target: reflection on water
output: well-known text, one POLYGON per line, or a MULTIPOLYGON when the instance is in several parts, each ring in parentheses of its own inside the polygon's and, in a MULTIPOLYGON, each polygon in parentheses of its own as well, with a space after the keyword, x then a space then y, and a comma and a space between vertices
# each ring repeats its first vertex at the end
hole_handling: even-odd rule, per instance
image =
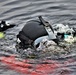
MULTIPOLYGON (((69 26, 74 26, 75 28, 76 20, 76 0, 37 0, 39 1, 33 0, 0 0, 0 20, 4 20, 2 19, 7 20, 13 22, 17 23, 15 24, 17 25, 13 28, 7 30, 6 33, 5 37, 4 39, 0 39, 0 56, 8 56, 12 54, 15 54, 15 49, 14 45, 15 47, 16 36, 18 33, 22 28, 26 22, 28 20, 32 19, 36 19, 37 17, 37 16, 41 15, 48 21, 52 24, 57 23, 67 23, 71 25, 69 26)), ((50 72, 50 75, 75 75, 76 73, 76 62, 70 62, 72 63, 66 65, 66 71, 64 70, 65 68, 63 67, 61 67, 58 69, 52 74, 50 72), (61 74, 59 73, 61 70, 61 74)), ((17 74, 19 75, 19 73, 12 71, 8 69, 7 68, 7 71, 5 66, 2 67, 2 63, 0 63, 1 64, 0 69, 0 74, 3 75, 9 75, 7 74, 11 75, 13 74, 17 75, 17 74), (4 71, 6 70, 6 72, 4 71)), ((71 55, 63 57, 65 58, 63 59, 58 59, 57 61, 62 64, 63 64, 63 62, 68 60, 69 59, 74 59, 74 61, 76 60, 75 58, 76 56, 76 50, 74 49, 73 53, 71 55)), ((49 75, 48 73, 47 75, 49 75)))

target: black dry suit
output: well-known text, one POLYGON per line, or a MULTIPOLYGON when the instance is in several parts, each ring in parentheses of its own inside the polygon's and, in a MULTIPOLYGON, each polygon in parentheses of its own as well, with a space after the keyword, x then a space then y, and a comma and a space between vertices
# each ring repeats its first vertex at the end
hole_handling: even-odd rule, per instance
POLYGON ((28 21, 25 26, 23 27, 23 29, 19 32, 19 34, 17 35, 17 38, 21 41, 19 43, 22 48, 25 49, 31 47, 32 49, 34 46, 35 45, 35 47, 38 46, 39 42, 36 45, 34 43, 38 40, 40 41, 42 37, 44 37, 45 36, 47 38, 51 39, 51 40, 55 41, 58 44, 58 42, 55 35, 54 35, 53 31, 54 32, 53 29, 50 24, 50 26, 49 23, 44 21, 43 18, 41 16, 39 16, 39 21, 35 20, 28 21), (38 39, 39 37, 40 39, 38 39), (50 36, 48 37, 48 36, 50 36), (50 32, 51 32, 51 33, 50 32), (40 37, 41 37, 41 38, 40 37), (52 37, 52 38, 51 38, 52 37))

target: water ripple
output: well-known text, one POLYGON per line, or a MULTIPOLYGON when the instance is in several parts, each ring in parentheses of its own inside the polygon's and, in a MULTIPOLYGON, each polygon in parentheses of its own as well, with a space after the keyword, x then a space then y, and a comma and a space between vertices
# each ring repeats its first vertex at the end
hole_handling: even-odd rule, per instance
MULTIPOLYGON (((0 56, 8 56, 15 53, 14 50, 16 48, 13 48, 13 44, 15 47, 16 37, 16 36, 18 33, 22 28, 25 24, 27 20, 34 19, 38 19, 37 17, 40 15, 42 15, 46 20, 50 22, 50 24, 59 23, 64 23, 68 24, 67 23, 71 26, 72 26, 76 27, 75 24, 76 26, 76 0, 0 0, 0 20, 9 20, 9 21, 11 20, 15 22, 16 23, 17 23, 19 24, 15 27, 6 31, 6 35, 7 35, 3 41, 0 40, 1 43, 0 44, 0 56), (7 45, 7 41, 8 43, 10 45, 7 45), (3 46, 1 46, 2 42, 3 44, 3 46), (13 35, 11 34, 9 33, 13 33, 13 35), (11 38, 12 36, 12 40, 10 40, 11 38), (10 36, 9 37, 9 38, 6 37, 10 36)), ((74 75, 76 74, 76 70, 75 65, 76 67, 76 62, 74 64, 73 62, 71 63, 70 64, 65 67, 68 67, 66 68, 61 67, 52 75, 62 75, 63 72, 63 75, 68 74, 66 75, 70 75, 69 73, 71 73, 71 75, 74 75), (68 70, 66 71, 66 73, 64 69, 68 70), (69 68, 71 69, 66 69, 69 68)), ((76 60, 76 50, 74 50, 72 54, 68 55, 63 58, 60 58, 56 61, 60 62, 61 60, 61 62, 65 60, 67 60, 71 58, 71 59, 75 59, 76 60)), ((4 69, 2 72, 0 69, 1 75, 3 71, 4 73, 4 69)), ((13 73, 9 74, 11 75, 13 73)))

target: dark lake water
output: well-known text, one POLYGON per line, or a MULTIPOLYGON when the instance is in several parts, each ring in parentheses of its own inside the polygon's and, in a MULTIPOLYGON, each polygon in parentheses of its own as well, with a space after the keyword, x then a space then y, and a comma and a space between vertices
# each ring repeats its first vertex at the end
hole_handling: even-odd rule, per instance
MULTIPOLYGON (((16 25, 16 26, 12 28, 5 31, 5 37, 4 39, 0 39, 0 57, 1 55, 0 59, 1 58, 4 56, 8 56, 6 55, 12 56, 10 55, 15 54, 16 35, 18 34, 18 33, 22 28, 28 20, 37 19, 37 17, 41 15, 42 16, 48 21, 52 24, 57 23, 67 23, 71 26, 73 27, 74 26, 75 28, 76 22, 76 0, 0 0, 0 20, 5 20, 10 22, 11 23, 15 23, 16 25)), ((19 72, 19 70, 16 71, 15 69, 13 70, 11 70, 7 65, 6 67, 5 63, 0 62, 0 75, 14 75, 12 74, 17 75, 76 75, 76 49, 74 49, 73 53, 72 53, 68 56, 64 56, 64 58, 58 59, 52 59, 53 62, 58 63, 57 66, 58 64, 61 65, 57 67, 53 73, 49 72, 51 73, 42 73, 39 71, 37 71, 41 73, 42 74, 35 74, 37 73, 32 74, 28 74, 19 72), (68 64, 65 64, 66 63, 68 64)), ((33 59, 33 62, 37 62, 38 61, 39 63, 39 60, 35 59, 34 61, 33 59)), ((40 63, 42 61, 44 60, 40 60, 40 63)), ((34 67, 33 71, 35 69, 34 67)), ((32 62, 31 60, 30 62, 32 62)), ((36 63, 35 64, 36 66, 36 63)))

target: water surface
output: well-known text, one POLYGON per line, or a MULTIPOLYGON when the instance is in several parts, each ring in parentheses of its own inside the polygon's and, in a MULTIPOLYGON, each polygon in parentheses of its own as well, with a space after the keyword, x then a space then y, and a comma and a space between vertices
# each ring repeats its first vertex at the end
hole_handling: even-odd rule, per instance
MULTIPOLYGON (((15 48, 16 36, 18 33, 22 28, 28 20, 35 19, 40 15, 44 17, 45 19, 46 20, 50 22, 51 24, 58 23, 67 23, 71 26, 73 27, 74 26, 75 28, 76 20, 76 0, 0 0, 0 20, 4 20, 8 21, 13 22, 17 25, 16 26, 10 29, 6 30, 6 32, 5 39, 0 39, 0 55, 1 57, 4 56, 15 54, 15 50, 16 50, 15 48)), ((76 58, 76 51, 74 48, 74 52, 71 55, 67 56, 63 59, 58 59, 53 61, 56 61, 60 64, 62 64, 62 67, 60 67, 57 69, 52 73, 51 72, 45 75, 76 75, 76 60, 75 62, 76 58), (68 61, 71 60, 71 63, 66 64, 65 68, 64 66, 64 63, 68 61)), ((8 67, 1 63, 0 64, 0 75, 23 75, 23 73, 18 72, 14 70, 9 69, 8 67)))

